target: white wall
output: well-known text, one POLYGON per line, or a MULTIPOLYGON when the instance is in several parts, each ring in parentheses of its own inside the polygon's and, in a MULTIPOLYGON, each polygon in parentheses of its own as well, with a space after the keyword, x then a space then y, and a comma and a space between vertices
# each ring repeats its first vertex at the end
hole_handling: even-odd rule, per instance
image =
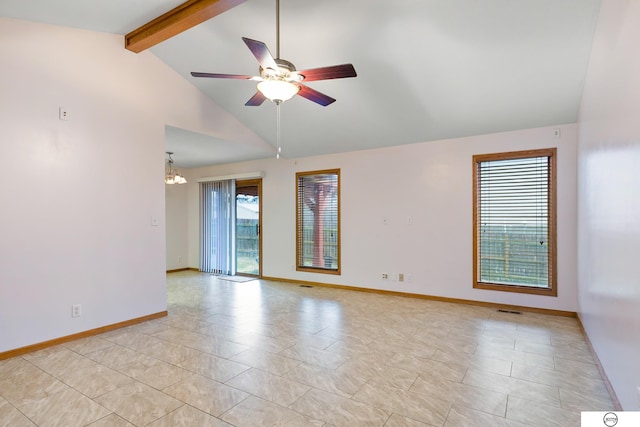
POLYGON ((198 186, 196 179, 201 177, 261 171, 265 174, 263 181, 263 275, 267 276, 396 291, 572 311, 577 311, 576 278, 576 155, 577 125, 561 126, 562 138, 553 137, 553 128, 544 128, 392 147, 388 148, 290 160, 263 160, 189 170, 189 266, 198 267, 198 186), (477 154, 558 146, 558 297, 540 296, 472 289, 472 155, 477 154), (296 272, 292 267, 295 262, 295 172, 341 168, 342 272, 341 276, 296 272), (413 275, 411 284, 381 280, 382 273, 413 275), (412 217, 413 225, 407 225, 407 217, 412 217), (388 225, 383 225, 383 217, 388 217, 388 225))
POLYGON ((579 127, 579 313, 586 330, 625 411, 640 409, 640 326, 640 58, 637 47, 640 36, 640 2, 617 0, 602 1, 581 108, 579 127))
POLYGON ((188 217, 187 213, 188 197, 188 189, 184 183, 179 185, 165 185, 166 215, 166 267, 167 271, 185 268, 188 266, 188 217))
POLYGON ((135 54, 125 50, 121 36, 0 18, 0 174, 3 178, 0 187, 0 352, 166 310, 165 267, 165 241, 164 126, 168 124, 223 138, 233 135, 245 142, 255 142, 256 136, 149 52, 135 54), (83 312, 80 318, 71 318, 71 304, 82 304, 83 312), (59 105, 70 111, 70 121, 58 120, 59 105), (157 218, 159 226, 152 226, 151 217, 157 218))

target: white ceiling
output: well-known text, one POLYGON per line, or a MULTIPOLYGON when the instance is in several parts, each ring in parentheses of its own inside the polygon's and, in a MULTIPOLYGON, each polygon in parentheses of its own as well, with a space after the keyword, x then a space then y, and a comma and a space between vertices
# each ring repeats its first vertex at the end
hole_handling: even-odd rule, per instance
MULTIPOLYGON (((326 108, 297 96, 281 106, 283 156, 293 158, 576 122, 600 0, 281 0, 281 57, 294 63, 299 70, 352 62, 358 74, 357 78, 311 82, 307 85, 338 100, 326 108)), ((190 76, 191 71, 257 75, 258 63, 240 38, 244 36, 265 42, 275 57, 275 0, 250 0, 154 47, 151 51, 266 141, 276 145, 276 107, 268 101, 258 108, 243 106, 255 91, 255 82, 241 80, 198 79, 190 76)), ((0 16, 16 18, 120 34, 125 34, 183 2, 179 0, 1 0, 0 16)), ((168 126, 166 145, 179 167, 190 167, 260 158, 274 154, 168 126)))

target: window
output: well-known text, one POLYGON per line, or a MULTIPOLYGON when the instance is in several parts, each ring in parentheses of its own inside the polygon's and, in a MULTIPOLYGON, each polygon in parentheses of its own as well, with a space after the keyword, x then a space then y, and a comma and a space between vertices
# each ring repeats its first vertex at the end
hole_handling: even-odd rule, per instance
POLYGON ((335 274, 340 274, 340 200, 339 169, 321 171, 296 173, 296 246, 297 258, 296 265, 298 271, 308 271, 335 274))
POLYGON ((474 255, 474 288, 529 293, 556 296, 556 245, 555 166, 556 148, 547 149, 473 156, 474 175, 473 211, 474 231, 473 239, 474 255))

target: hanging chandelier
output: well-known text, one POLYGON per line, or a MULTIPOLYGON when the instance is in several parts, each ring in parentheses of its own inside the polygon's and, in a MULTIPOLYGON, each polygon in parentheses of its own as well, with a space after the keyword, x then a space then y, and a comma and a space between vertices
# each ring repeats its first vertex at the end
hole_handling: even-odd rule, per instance
POLYGON ((168 157, 165 169, 165 184, 182 184, 187 183, 187 180, 181 175, 179 173, 173 166, 173 161, 172 157, 173 152, 166 152, 168 157))

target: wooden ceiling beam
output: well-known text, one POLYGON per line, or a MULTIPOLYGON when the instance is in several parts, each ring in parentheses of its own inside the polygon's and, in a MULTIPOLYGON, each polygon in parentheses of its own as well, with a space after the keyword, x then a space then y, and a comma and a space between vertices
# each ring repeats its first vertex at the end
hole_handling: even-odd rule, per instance
POLYGON ((179 6, 125 35, 125 48, 136 53, 143 51, 182 32, 199 24, 232 8, 246 1, 247 0, 189 0, 179 6))

